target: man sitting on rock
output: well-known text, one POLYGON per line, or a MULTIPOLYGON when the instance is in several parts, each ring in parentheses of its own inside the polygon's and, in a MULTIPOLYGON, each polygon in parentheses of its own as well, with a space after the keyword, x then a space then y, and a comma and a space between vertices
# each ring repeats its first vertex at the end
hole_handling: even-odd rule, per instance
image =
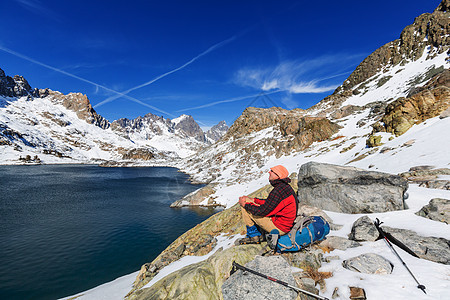
POLYGON ((281 235, 287 234, 292 227, 297 214, 298 200, 294 191, 290 185, 289 173, 285 167, 278 165, 271 168, 269 172, 269 182, 274 188, 269 194, 267 199, 251 198, 247 196, 239 197, 239 203, 241 206, 242 217, 247 229, 247 237, 237 240, 237 244, 257 244, 265 240, 260 231, 260 229, 270 233, 273 229, 277 229, 281 235))

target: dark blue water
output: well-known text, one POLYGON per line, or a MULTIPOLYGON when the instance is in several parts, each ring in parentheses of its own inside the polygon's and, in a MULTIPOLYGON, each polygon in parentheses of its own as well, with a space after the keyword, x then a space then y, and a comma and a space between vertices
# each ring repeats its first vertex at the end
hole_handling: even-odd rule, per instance
POLYGON ((205 219, 215 211, 211 210, 170 209, 169 205, 200 186, 189 184, 188 176, 172 168, 155 167, 143 168, 103 168, 95 166, 71 165, 44 165, 40 166, 0 166, 0 299, 56 299, 86 290, 138 270, 143 263, 151 261, 166 247, 180 235, 205 219))

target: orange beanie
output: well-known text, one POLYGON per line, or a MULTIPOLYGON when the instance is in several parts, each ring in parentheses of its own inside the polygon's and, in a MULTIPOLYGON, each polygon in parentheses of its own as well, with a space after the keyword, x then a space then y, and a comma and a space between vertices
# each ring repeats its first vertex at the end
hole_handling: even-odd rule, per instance
POLYGON ((286 168, 281 165, 277 165, 277 166, 270 168, 275 174, 279 176, 280 179, 287 178, 289 174, 289 173, 286 168))

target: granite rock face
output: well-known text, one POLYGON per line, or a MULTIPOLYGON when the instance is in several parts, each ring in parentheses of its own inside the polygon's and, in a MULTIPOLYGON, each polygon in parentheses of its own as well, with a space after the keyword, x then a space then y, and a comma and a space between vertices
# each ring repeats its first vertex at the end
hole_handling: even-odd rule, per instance
POLYGON ((399 176, 378 172, 361 170, 353 167, 347 167, 322 163, 310 162, 300 167, 298 178, 298 195, 300 202, 308 205, 315 206, 324 210, 347 213, 365 213, 382 212, 405 209, 405 205, 403 199, 404 194, 408 186, 407 181, 399 176))

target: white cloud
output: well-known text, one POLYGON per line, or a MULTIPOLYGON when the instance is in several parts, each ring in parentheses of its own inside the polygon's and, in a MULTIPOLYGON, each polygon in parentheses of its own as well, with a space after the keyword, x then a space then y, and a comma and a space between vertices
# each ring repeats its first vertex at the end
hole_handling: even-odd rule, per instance
POLYGON ((249 86, 259 90, 267 91, 280 90, 295 94, 306 93, 320 93, 332 91, 340 85, 338 83, 342 82, 342 78, 335 82, 330 82, 330 79, 337 78, 352 73, 350 72, 342 72, 343 68, 347 69, 351 65, 353 66, 355 59, 361 57, 358 55, 347 56, 341 55, 335 55, 331 56, 325 56, 309 60, 294 60, 284 61, 273 67, 255 68, 243 68, 237 71, 233 80, 236 84, 243 86, 249 86))
POLYGON ((305 93, 322 93, 335 90, 339 85, 328 85, 318 86, 316 81, 311 81, 309 82, 303 82, 298 84, 294 84, 289 87, 289 92, 296 94, 305 93))

